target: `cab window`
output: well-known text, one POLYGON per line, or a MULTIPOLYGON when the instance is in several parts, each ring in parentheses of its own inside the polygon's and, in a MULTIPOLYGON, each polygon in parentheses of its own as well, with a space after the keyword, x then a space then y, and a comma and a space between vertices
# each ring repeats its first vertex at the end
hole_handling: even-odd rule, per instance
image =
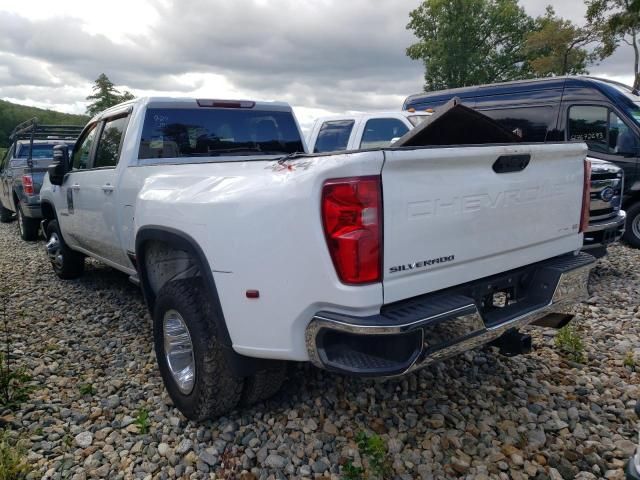
POLYGON ((568 138, 572 140, 584 141, 593 152, 615 155, 633 155, 637 153, 638 147, 638 141, 635 133, 612 111, 606 107, 596 106, 574 106, 569 109, 568 138))
POLYGON ((80 170, 88 168, 91 151, 96 134, 96 126, 94 123, 90 128, 78 141, 72 157, 72 166, 73 170, 80 170))
POLYGON ((318 153, 336 151, 346 150, 348 143, 354 124, 354 120, 337 120, 324 122, 319 131, 315 144, 314 153, 318 153))
POLYGON ((119 117, 121 118, 111 119, 106 121, 99 140, 96 151, 96 156, 93 168, 115 167, 117 165, 120 153, 120 148, 121 142, 127 123, 127 117, 119 117))
POLYGON ((609 150, 620 155, 637 155, 638 151, 638 141, 635 134, 614 112, 610 112, 609 117, 609 150))
POLYGON ((383 118, 379 119, 371 119, 367 121, 363 134, 360 146, 361 149, 386 147, 390 145, 392 139, 401 137, 407 133, 409 129, 402 121, 392 118, 383 118))

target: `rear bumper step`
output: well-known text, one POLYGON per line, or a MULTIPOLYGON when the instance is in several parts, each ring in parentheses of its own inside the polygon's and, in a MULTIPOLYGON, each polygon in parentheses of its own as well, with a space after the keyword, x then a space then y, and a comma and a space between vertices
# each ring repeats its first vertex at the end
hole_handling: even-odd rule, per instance
POLYGON ((328 312, 318 312, 307 326, 306 333, 307 349, 312 363, 324 369, 362 376, 397 376, 495 340, 506 332, 540 320, 550 314, 567 314, 572 305, 588 297, 587 287, 588 275, 595 262, 591 255, 581 253, 577 255, 566 255, 442 291, 383 306, 379 314, 366 317, 358 317, 328 312))

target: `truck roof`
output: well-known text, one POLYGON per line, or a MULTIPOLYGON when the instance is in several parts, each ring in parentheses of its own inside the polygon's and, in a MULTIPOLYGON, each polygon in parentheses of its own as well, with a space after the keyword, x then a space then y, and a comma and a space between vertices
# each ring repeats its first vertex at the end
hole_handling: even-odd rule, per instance
POLYGON ((434 100, 440 97, 448 97, 457 96, 464 100, 464 98, 471 98, 486 95, 503 94, 513 91, 514 93, 522 91, 583 86, 591 86, 607 96, 631 95, 637 96, 638 92, 634 91, 631 87, 609 79, 589 76, 568 75, 556 77, 520 80, 448 89, 414 94, 407 97, 404 102, 403 108, 419 105, 424 100, 434 100))
POLYGON ((405 110, 403 111, 393 111, 371 112, 361 112, 350 114, 345 114, 331 115, 317 118, 315 122, 320 122, 336 120, 341 120, 352 119, 356 120, 377 118, 402 116, 406 117, 413 116, 428 116, 432 115, 432 112, 422 111, 411 111, 405 110))
POLYGON ((211 96, 207 98, 150 96, 148 97, 140 97, 111 107, 96 115, 91 121, 94 121, 100 118, 122 110, 128 106, 141 105, 145 107, 166 108, 216 108, 215 102, 231 104, 237 104, 252 105, 249 107, 242 107, 247 109, 260 110, 292 111, 292 107, 287 102, 265 101, 260 101, 241 99, 224 99, 211 96))

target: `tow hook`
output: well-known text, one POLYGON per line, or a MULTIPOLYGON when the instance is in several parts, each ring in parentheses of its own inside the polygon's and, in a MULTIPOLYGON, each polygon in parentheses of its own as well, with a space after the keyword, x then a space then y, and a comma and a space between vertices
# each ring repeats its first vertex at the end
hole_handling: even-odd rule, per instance
POLYGON ((532 349, 532 335, 524 334, 515 329, 510 329, 501 336, 492 342, 491 345, 498 347, 501 354, 510 357, 522 354, 530 353, 532 349))

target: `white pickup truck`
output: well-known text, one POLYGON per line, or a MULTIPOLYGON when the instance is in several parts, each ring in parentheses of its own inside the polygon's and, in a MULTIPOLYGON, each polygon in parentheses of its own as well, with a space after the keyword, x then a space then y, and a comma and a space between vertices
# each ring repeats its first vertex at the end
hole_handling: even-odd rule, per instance
POLYGON ((316 119, 309 133, 308 140, 308 147, 310 152, 318 153, 387 147, 391 145, 393 140, 401 137, 423 121, 422 120, 431 116, 431 112, 401 111, 389 112, 360 113, 329 116, 316 119))
POLYGON ((205 419, 273 394, 283 381, 285 361, 308 361, 331 371, 367 376, 396 376, 495 339, 512 349, 523 341, 516 329, 532 322, 559 323, 570 306, 584 297, 593 257, 579 252, 587 219, 588 171, 583 143, 494 145, 418 148, 389 148, 319 155, 308 154, 290 106, 281 103, 159 98, 143 98, 114 107, 93 118, 78 139, 71 159, 65 146, 55 148, 56 163, 50 167, 41 192, 47 252, 56 273, 63 279, 80 276, 87 255, 126 273, 141 286, 153 318, 155 351, 165 385, 176 406, 190 419, 205 419))

